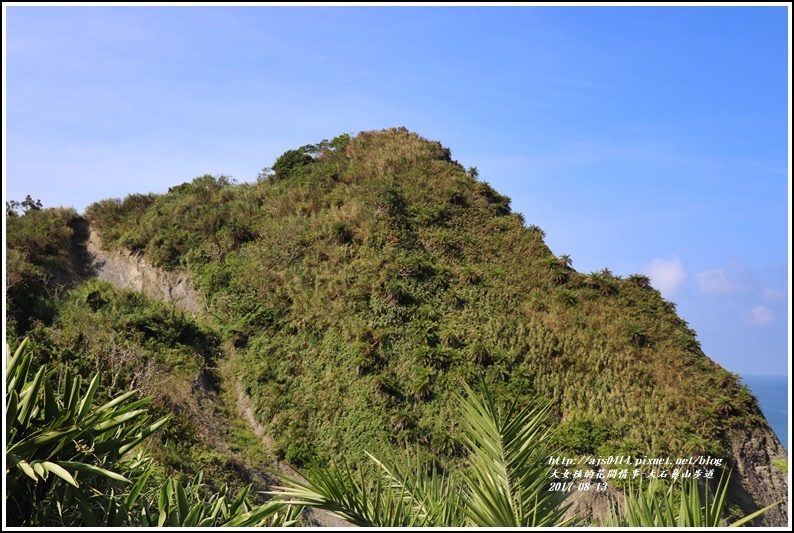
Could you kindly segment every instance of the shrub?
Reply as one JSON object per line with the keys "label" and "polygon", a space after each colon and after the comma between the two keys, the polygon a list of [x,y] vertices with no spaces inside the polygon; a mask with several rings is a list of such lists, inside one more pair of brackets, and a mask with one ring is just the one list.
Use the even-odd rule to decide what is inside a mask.
{"label": "shrub", "polygon": [[297,150],[289,150],[280,156],[273,165],[272,169],[274,173],[273,180],[282,180],[288,177],[294,170],[310,164],[315,161],[310,154],[305,153],[301,148]]}

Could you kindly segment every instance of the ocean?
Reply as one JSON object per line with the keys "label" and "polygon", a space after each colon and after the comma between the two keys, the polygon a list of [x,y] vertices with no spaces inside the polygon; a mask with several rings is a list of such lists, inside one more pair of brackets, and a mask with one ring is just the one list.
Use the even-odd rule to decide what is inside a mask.
{"label": "ocean", "polygon": [[743,381],[758,399],[762,412],[779,439],[784,448],[788,449],[788,426],[789,422],[788,409],[788,377],[776,375],[750,375],[741,377]]}

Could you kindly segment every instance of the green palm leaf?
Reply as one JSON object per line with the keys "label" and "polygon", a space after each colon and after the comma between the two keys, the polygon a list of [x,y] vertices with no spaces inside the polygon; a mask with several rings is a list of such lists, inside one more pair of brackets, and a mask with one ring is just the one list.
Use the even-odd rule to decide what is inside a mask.
{"label": "green palm leaf", "polygon": [[401,498],[414,517],[413,521],[414,525],[431,526],[441,524],[449,526],[462,525],[463,517],[460,511],[460,494],[449,475],[439,473],[433,464],[420,461],[418,453],[413,460],[407,455],[402,461],[387,451],[380,459],[367,452],[371,460],[382,470],[384,483],[394,491],[396,496]]}
{"label": "green palm leaf", "polygon": [[514,405],[502,411],[497,408],[487,388],[482,401],[464,384],[468,396],[460,398],[463,413],[462,426],[464,433],[463,440],[470,452],[469,460],[472,467],[463,479],[468,489],[465,512],[476,525],[488,527],[535,527],[557,525],[570,505],[563,505],[565,493],[546,491],[549,477],[546,463],[549,453],[545,440],[548,434],[544,425],[550,406],[518,411]]}
{"label": "green palm leaf", "polygon": [[45,462],[40,463],[46,470],[65,480],[67,482],[75,487],[79,486],[70,473],[61,466],[57,464],[47,461],[43,461]]}
{"label": "green palm leaf", "polygon": [[397,526],[472,526],[511,527],[559,525],[569,506],[562,504],[566,494],[546,490],[548,483],[546,432],[543,426],[549,407],[531,410],[517,411],[514,406],[502,412],[497,409],[487,389],[483,402],[466,386],[467,397],[460,397],[463,416],[464,441],[469,451],[469,468],[454,475],[439,475],[432,466],[415,459],[401,460],[388,453],[378,456],[367,453],[382,473],[374,481],[366,482],[362,473],[354,475],[348,466],[325,468],[314,465],[308,471],[309,483],[285,480],[287,487],[279,488],[277,493],[294,499],[299,503],[327,510],[355,525],[364,527]]}
{"label": "green palm leaf", "polygon": [[292,503],[298,505],[307,505],[328,511],[356,526],[365,527],[408,527],[419,524],[410,506],[406,504],[403,495],[393,490],[390,482],[385,482],[382,476],[377,477],[374,482],[368,483],[365,479],[363,473],[354,474],[346,463],[344,466],[326,469],[316,465],[311,465],[308,474],[311,483],[304,483],[284,478],[286,486],[277,488],[275,493],[292,499]]}

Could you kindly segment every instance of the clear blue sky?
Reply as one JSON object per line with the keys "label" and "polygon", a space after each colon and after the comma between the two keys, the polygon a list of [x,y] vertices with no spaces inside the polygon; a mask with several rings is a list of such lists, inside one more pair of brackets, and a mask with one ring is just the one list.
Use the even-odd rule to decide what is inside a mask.
{"label": "clear blue sky", "polygon": [[93,201],[135,193],[160,192],[205,173],[226,175],[249,182],[284,151],[344,133],[401,126],[448,146],[461,165],[478,167],[482,178],[513,199],[513,209],[544,230],[553,253],[571,255],[575,269],[586,273],[606,267],[621,276],[645,272],[697,332],[707,356],[739,374],[787,374],[790,353],[790,108],[789,36],[790,12],[787,7],[575,7],[571,6],[445,7],[29,7],[4,4],[4,178],[6,199],[22,200],[28,193],[48,206],[73,206],[80,212]]}

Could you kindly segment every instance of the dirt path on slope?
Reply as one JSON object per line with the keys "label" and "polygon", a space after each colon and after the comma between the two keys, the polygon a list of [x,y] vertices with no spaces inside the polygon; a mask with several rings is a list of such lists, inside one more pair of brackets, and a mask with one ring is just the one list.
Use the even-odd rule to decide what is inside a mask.
{"label": "dirt path on slope", "polygon": [[[103,279],[118,289],[129,289],[143,292],[153,299],[170,302],[193,317],[203,314],[204,304],[186,273],[164,271],[152,265],[143,256],[126,251],[104,251],[98,231],[83,218],[78,218],[70,225],[73,231],[69,249],[70,263],[58,276],[57,283],[66,286],[90,278]],[[228,352],[225,359],[219,362],[218,376],[211,376],[204,372],[199,374],[192,383],[182,381],[169,383],[174,398],[179,398],[175,408],[186,411],[201,426],[205,443],[231,459],[233,464],[247,483],[253,483],[255,490],[266,490],[282,483],[277,476],[265,469],[251,464],[232,449],[225,437],[231,421],[218,414],[224,412],[224,402],[213,383],[216,378],[231,390],[236,413],[259,439],[269,453],[273,443],[264,426],[257,421],[251,402],[238,380],[234,378]],[[308,526],[327,527],[353,527],[349,523],[326,511],[306,507],[303,517]],[[306,482],[304,478],[287,464],[276,461],[271,467],[281,475],[297,481]]]}
{"label": "dirt path on slope", "polygon": [[[259,438],[269,452],[272,448],[273,440],[266,431],[265,427],[256,420],[250,398],[245,394],[239,381],[235,380],[232,385],[238,412],[247,423],[251,429]],[[303,516],[308,519],[310,524],[322,527],[353,527],[349,523],[333,514],[323,510],[306,508]],[[275,468],[278,474],[297,481],[306,483],[306,479],[285,463],[276,461]]]}

